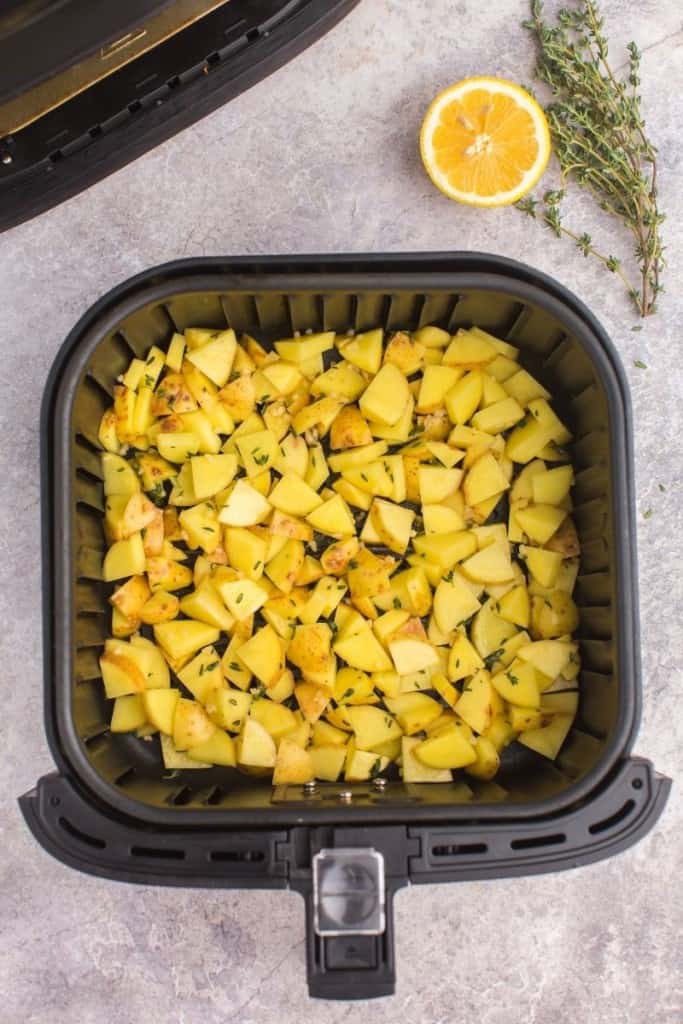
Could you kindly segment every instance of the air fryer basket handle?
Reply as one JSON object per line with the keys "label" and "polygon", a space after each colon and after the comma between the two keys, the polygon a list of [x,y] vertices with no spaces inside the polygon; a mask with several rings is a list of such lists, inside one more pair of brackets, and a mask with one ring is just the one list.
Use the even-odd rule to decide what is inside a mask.
{"label": "air fryer basket handle", "polygon": [[393,898],[396,891],[406,884],[406,879],[387,879],[384,897],[384,931],[378,935],[349,934],[322,937],[315,930],[315,903],[311,886],[295,886],[304,895],[306,919],[306,956],[308,989],[311,997],[332,1000],[346,1000],[367,999],[394,995],[396,977],[394,943]]}

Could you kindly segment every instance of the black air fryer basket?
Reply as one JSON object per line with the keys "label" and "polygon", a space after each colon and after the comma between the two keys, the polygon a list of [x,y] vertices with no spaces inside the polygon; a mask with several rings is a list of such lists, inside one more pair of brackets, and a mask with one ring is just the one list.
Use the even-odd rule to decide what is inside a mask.
{"label": "black air fryer basket", "polygon": [[[306,898],[308,987],[314,996],[345,999],[390,994],[394,986],[392,898],[401,885],[538,873],[590,863],[630,846],[650,829],[661,812],[671,786],[646,760],[629,756],[637,729],[641,699],[630,404],[623,371],[609,339],[587,308],[556,282],[518,263],[482,254],[198,259],[172,263],[139,275],[112,291],[87,312],[66,340],[52,371],[42,407],[45,726],[58,769],[20,799],[27,823],[43,847],[66,864],[103,877],[156,884],[213,887],[294,888]],[[581,695],[577,720],[554,764],[514,744],[507,750],[496,784],[472,782],[472,793],[457,783],[434,785],[319,783],[312,793],[297,785],[278,786],[222,768],[166,773],[154,743],[112,733],[97,660],[110,624],[105,589],[101,582],[103,497],[96,431],[117,376],[131,359],[189,326],[230,327],[267,341],[299,331],[416,328],[430,322],[452,330],[475,323],[521,347],[521,361],[547,384],[574,435],[575,516],[583,553],[575,596],[580,609]]]}

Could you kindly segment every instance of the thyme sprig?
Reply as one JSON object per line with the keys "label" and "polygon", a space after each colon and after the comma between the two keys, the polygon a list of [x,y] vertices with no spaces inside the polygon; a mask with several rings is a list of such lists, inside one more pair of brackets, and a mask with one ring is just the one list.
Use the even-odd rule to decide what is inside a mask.
{"label": "thyme sprig", "polygon": [[[597,258],[607,269],[621,278],[640,315],[645,318],[656,310],[664,261],[660,227],[665,218],[658,208],[656,150],[646,135],[639,90],[641,53],[634,41],[628,44],[627,76],[621,81],[610,64],[603,20],[595,0],[575,0],[573,7],[560,9],[555,26],[545,22],[542,0],[531,0],[531,17],[522,24],[535,36],[539,52],[536,74],[552,90],[553,98],[546,108],[554,150],[560,166],[563,188],[546,192],[541,201],[530,196],[516,204],[525,214],[542,219],[557,236],[571,239],[584,256]],[[567,186],[572,180],[592,194],[601,209],[624,223],[635,239],[634,254],[640,271],[636,286],[616,256],[603,254],[594,245],[590,234],[574,232],[564,224],[561,206]]]}

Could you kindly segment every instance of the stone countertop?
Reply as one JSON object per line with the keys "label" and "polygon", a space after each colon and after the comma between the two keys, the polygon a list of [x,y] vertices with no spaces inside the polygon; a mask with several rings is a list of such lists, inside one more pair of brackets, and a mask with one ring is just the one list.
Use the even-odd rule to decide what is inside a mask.
{"label": "stone countertop", "polygon": [[[529,82],[533,65],[532,46],[518,23],[526,12],[526,0],[504,0],[486,7],[469,0],[365,0],[345,21],[296,60],[222,109],[85,193],[0,238],[2,502],[2,730],[6,779],[0,797],[1,1024],[134,1024],[154,1018],[167,1024],[214,1024],[293,1021],[329,1024],[362,1014],[367,1024],[477,1020],[484,1024],[572,1024],[593,1019],[605,1024],[678,1024],[683,1018],[680,978],[682,797],[676,786],[660,824],[640,845],[609,861],[558,875],[403,890],[396,902],[398,980],[396,998],[361,1005],[308,1001],[303,958],[304,926],[301,900],[292,893],[198,891],[129,887],[75,873],[49,858],[29,836],[14,799],[53,767],[43,734],[40,637],[39,404],[49,366],[69,328],[96,298],[129,275],[175,257],[214,254],[474,249],[514,256],[552,274],[585,299],[609,331],[623,358],[634,403],[644,696],[642,723],[635,749],[668,775],[681,778],[682,723],[681,434],[683,275],[680,268],[683,210],[680,185],[683,60],[682,10],[676,0],[604,0],[603,7],[615,54],[633,37],[642,48],[644,105],[651,134],[661,151],[660,180],[670,266],[658,315],[640,327],[614,279],[514,209],[486,212],[452,205],[433,189],[418,163],[417,132],[426,104],[443,86],[466,75],[488,73]],[[605,239],[606,227],[591,207],[579,201],[569,211],[579,228]]]}

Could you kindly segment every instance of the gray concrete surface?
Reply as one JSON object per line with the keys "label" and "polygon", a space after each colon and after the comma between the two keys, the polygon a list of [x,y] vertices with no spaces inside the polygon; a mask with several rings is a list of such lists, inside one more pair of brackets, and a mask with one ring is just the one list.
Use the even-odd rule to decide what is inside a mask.
{"label": "gray concrete surface", "polygon": [[[635,409],[644,689],[643,723],[635,749],[680,781],[682,722],[681,435],[683,276],[680,265],[683,50],[681,9],[677,0],[606,0],[603,5],[616,55],[633,36],[644,50],[643,89],[650,132],[661,149],[661,192],[670,265],[659,314],[635,332],[636,320],[615,281],[514,210],[484,212],[459,208],[436,194],[420,168],[416,142],[421,115],[436,90],[469,73],[491,73],[529,82],[533,63],[531,46],[518,24],[526,10],[525,0],[503,0],[487,6],[468,0],[365,0],[345,22],[288,67],[163,146],[75,199],[0,238],[2,589],[2,713],[3,783],[0,799],[0,1023],[5,1024],[135,1024],[153,1019],[168,1024],[210,1024],[294,1021],[327,1024],[361,1016],[369,1024],[401,1021],[560,1024],[597,1020],[604,1024],[678,1024],[683,1018],[681,979],[681,799],[678,785],[658,828],[639,846],[612,860],[562,875],[402,891],[396,905],[398,984],[395,998],[361,1006],[311,1002],[304,985],[302,905],[293,893],[203,892],[128,887],[79,875],[54,862],[30,839],[14,800],[52,767],[43,733],[41,700],[38,410],[45,377],[62,339],[81,313],[104,291],[140,269],[182,255],[283,252],[480,249],[516,256],[555,275],[589,303],[611,333],[626,365]],[[586,204],[575,203],[576,224],[615,248],[622,242]]]}

